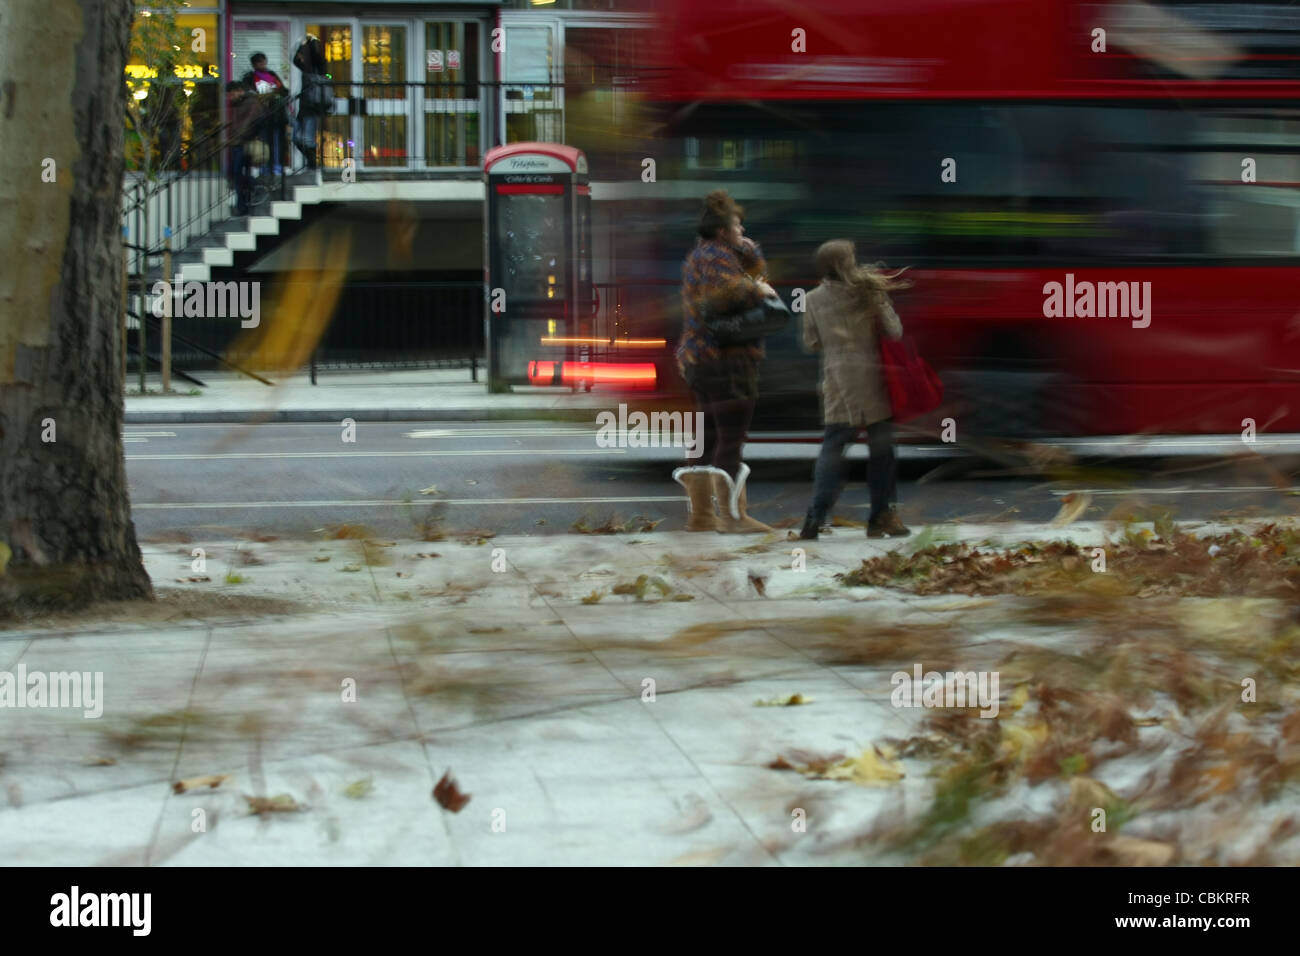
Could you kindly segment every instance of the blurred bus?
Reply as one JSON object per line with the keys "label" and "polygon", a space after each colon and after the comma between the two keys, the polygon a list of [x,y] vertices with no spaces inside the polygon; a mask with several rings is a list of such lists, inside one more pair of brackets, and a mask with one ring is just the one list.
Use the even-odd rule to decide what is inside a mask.
{"label": "blurred bus", "polygon": [[[1249,418],[1260,432],[1300,434],[1300,7],[1273,3],[1082,3],[1053,0],[654,0],[659,26],[642,81],[655,182],[640,183],[618,233],[618,336],[667,343],[654,357],[659,392],[685,394],[671,355],[680,329],[679,281],[704,194],[724,186],[747,208],[746,230],[765,250],[772,282],[786,296],[815,287],[812,253],[827,238],[855,239],[861,260],[912,267],[913,288],[895,295],[904,326],[946,382],[948,401],[921,429],[952,416],[960,433],[1022,438],[1164,434],[1238,436]],[[818,428],[818,356],[803,353],[794,327],[768,343],[755,432],[812,432]],[[1116,292],[1150,288],[1147,314],[1085,315],[1087,284],[1103,284],[1109,311],[1125,311]],[[1075,293],[1056,316],[1050,282]]]}

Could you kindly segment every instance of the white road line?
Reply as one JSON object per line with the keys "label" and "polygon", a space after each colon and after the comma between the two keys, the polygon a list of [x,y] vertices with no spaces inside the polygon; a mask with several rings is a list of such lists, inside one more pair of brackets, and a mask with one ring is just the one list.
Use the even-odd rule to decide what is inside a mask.
{"label": "white road line", "polygon": [[402,436],[409,439],[432,438],[450,438],[553,437],[557,436],[566,437],[586,435],[592,434],[596,429],[594,421],[590,426],[584,426],[569,428],[552,428],[522,429],[517,427],[506,429],[432,429],[404,432]]}
{"label": "white road line", "polygon": [[1270,486],[1241,486],[1194,488],[1174,488],[1170,489],[1148,488],[1054,490],[1050,493],[1059,497],[1072,494],[1109,495],[1156,494],[1162,495],[1238,493],[1266,491],[1281,491],[1285,492],[1300,491],[1296,488],[1280,488]]}
{"label": "white road line", "polygon": [[504,449],[482,450],[469,449],[457,450],[348,452],[297,452],[131,455],[125,456],[128,461],[282,459],[353,458],[491,456],[555,456],[559,455],[580,456],[594,456],[627,453],[624,448],[596,448],[586,449]]}
{"label": "white road line", "polygon": [[421,498],[413,501],[399,500],[337,500],[165,503],[133,503],[132,510],[201,510],[334,507],[388,507],[438,503],[457,506],[563,504],[616,504],[677,502],[686,500],[684,496],[648,496],[644,497],[537,498],[442,499],[437,497]]}
{"label": "white road line", "polygon": [[135,438],[140,438],[144,439],[153,438],[175,438],[177,433],[169,431],[159,431],[155,432],[145,431],[128,431],[124,430],[122,434],[128,440]]}

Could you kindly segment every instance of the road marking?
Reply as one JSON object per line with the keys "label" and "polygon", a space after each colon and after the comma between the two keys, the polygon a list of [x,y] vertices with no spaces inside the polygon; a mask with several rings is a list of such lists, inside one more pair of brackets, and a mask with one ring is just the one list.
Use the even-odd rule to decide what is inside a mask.
{"label": "road marking", "polygon": [[1280,491],[1285,492],[1300,491],[1296,488],[1279,488],[1271,486],[1249,486],[1163,489],[1155,488],[1098,489],[1053,490],[1052,494],[1058,496],[1077,494],[1106,495],[1160,494],[1203,494],[1240,493],[1266,491]]}
{"label": "road marking", "polygon": [[571,428],[554,427],[527,429],[518,427],[497,429],[468,428],[461,430],[447,428],[419,430],[402,433],[404,437],[410,439],[433,438],[534,437],[567,437],[589,435],[595,430],[595,423]]}
{"label": "road marking", "polygon": [[211,460],[278,459],[427,457],[484,456],[555,456],[559,455],[580,456],[595,456],[613,454],[626,454],[626,449],[593,447],[588,449],[503,449],[483,450],[473,449],[451,450],[350,452],[297,452],[188,454],[128,455],[126,461]]}
{"label": "road marking", "polygon": [[124,431],[122,433],[125,439],[138,438],[144,439],[153,438],[175,438],[177,433],[169,431],[159,431],[155,432],[145,431]]}
{"label": "road marking", "polygon": [[292,501],[161,503],[132,503],[133,510],[205,510],[325,507],[376,507],[413,506],[421,504],[445,504],[458,506],[564,504],[620,504],[676,502],[686,500],[684,496],[647,496],[643,497],[538,498],[510,498],[454,499],[424,498],[417,500],[326,500]]}

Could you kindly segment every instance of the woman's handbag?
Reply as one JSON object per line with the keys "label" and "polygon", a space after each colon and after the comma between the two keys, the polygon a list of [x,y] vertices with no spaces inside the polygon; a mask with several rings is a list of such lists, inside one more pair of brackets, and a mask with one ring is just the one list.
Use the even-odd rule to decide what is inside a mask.
{"label": "woman's handbag", "polygon": [[245,155],[250,165],[257,166],[262,166],[269,162],[270,158],[270,150],[266,143],[260,139],[253,139],[244,144]]}
{"label": "woman's handbag", "polygon": [[894,421],[903,423],[932,411],[941,404],[943,397],[943,385],[933,368],[918,354],[913,341],[909,336],[893,341],[881,335],[879,339],[881,368],[888,391]]}
{"label": "woman's handbag", "polygon": [[719,347],[751,345],[768,336],[774,335],[785,329],[791,317],[789,309],[778,295],[764,298],[759,305],[739,312],[715,315],[705,311],[703,315],[703,324],[706,331]]}

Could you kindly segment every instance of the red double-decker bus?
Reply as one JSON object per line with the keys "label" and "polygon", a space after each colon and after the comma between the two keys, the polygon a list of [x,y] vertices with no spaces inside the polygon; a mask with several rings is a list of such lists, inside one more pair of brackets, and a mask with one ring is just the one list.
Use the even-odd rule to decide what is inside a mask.
{"label": "red double-decker bus", "polygon": [[[946,382],[948,402],[925,426],[953,417],[960,432],[1020,437],[1166,435],[1239,437],[1249,419],[1260,433],[1300,433],[1300,7],[1277,3],[1084,3],[1061,0],[655,0],[658,43],[644,81],[656,176],[641,189],[646,201],[617,253],[627,304],[620,335],[668,341],[656,360],[661,385],[672,389],[681,261],[690,247],[702,196],[724,186],[747,208],[746,230],[766,251],[772,283],[788,295],[815,286],[812,253],[825,239],[852,238],[862,260],[912,267],[913,288],[895,296],[905,327]],[[804,354],[795,328],[768,342],[756,431],[817,429],[818,356]]]}

